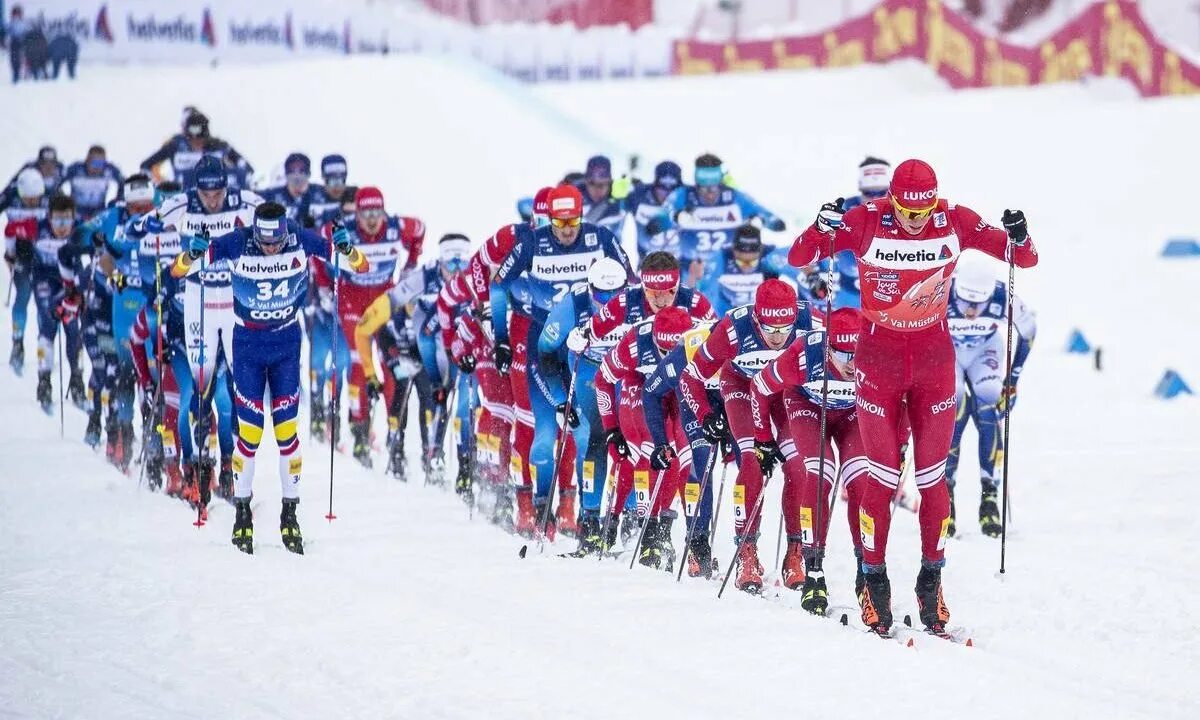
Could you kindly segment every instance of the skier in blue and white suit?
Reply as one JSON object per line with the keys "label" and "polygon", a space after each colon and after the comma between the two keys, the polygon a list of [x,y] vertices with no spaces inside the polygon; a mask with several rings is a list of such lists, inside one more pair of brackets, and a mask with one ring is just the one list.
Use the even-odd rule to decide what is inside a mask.
{"label": "skier in blue and white suit", "polygon": [[639,184],[626,199],[628,210],[633,216],[637,230],[637,246],[639,261],[651,252],[658,250],[666,251],[678,257],[679,253],[679,242],[677,230],[664,230],[661,216],[664,209],[664,204],[673,192],[682,185],[682,170],[678,164],[670,160],[659,163],[655,168],[653,184]]}
{"label": "skier in blue and white suit", "polygon": [[[997,501],[1000,478],[996,475],[996,465],[1003,449],[998,427],[1000,418],[1010,413],[1016,398],[1016,386],[1036,333],[1036,317],[1018,297],[1013,298],[1013,322],[1018,335],[1009,379],[1004,378],[1008,289],[985,264],[976,262],[960,264],[951,283],[947,322],[955,349],[957,372],[957,413],[950,453],[947,461],[946,476],[951,488],[953,509],[953,492],[962,434],[968,419],[974,419],[979,435],[978,449],[981,485],[980,523],[983,534],[997,536],[1000,532],[1000,519]],[[951,520],[953,529],[954,513],[952,508]]]}
{"label": "skier in blue and white suit", "polygon": [[312,209],[316,205],[322,204],[325,200],[325,191],[321,186],[310,182],[311,172],[311,161],[305,154],[296,152],[287,156],[284,164],[285,184],[258,191],[265,201],[275,202],[285,206],[288,219],[296,222],[307,228],[315,226]]}
{"label": "skier in blue and white suit", "polygon": [[705,274],[698,287],[712,304],[715,315],[720,318],[736,307],[753,303],[755,290],[768,278],[787,278],[793,282],[797,282],[798,271],[787,262],[787,249],[763,245],[761,232],[757,226],[748,223],[737,229],[731,245],[718,251],[706,266]]}
{"label": "skier in blue and white suit", "polygon": [[[227,261],[232,277],[236,323],[233,333],[233,365],[239,421],[237,449],[233,460],[236,516],[232,542],[244,552],[253,553],[253,535],[250,503],[253,487],[255,456],[264,429],[264,396],[269,390],[274,433],[280,452],[279,468],[283,500],[281,531],[286,548],[302,555],[303,543],[295,514],[302,463],[296,425],[300,388],[300,319],[308,287],[308,259],[313,256],[330,261],[333,249],[325,238],[286,219],[286,208],[276,203],[264,203],[255,210],[252,228],[239,228],[211,240],[206,232],[190,239],[188,251],[179,255],[171,273],[177,277],[201,270],[204,265]],[[333,245],[354,272],[363,272],[369,267],[365,256],[354,247],[345,228],[339,225],[333,232]],[[335,272],[340,271],[340,263],[334,261]]]}

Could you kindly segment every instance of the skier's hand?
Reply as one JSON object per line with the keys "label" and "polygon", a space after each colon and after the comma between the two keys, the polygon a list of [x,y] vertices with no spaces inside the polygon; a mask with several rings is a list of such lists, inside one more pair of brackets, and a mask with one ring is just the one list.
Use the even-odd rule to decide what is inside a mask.
{"label": "skier's hand", "polygon": [[98,249],[103,247],[106,241],[106,237],[102,231],[97,230],[92,233],[90,239],[94,248]]}
{"label": "skier's hand", "polygon": [[768,476],[772,474],[777,464],[784,459],[778,445],[774,440],[762,441],[756,440],[754,444],[754,451],[761,470],[764,476]]}
{"label": "skier's hand", "polygon": [[353,247],[350,238],[349,232],[339,219],[333,223],[332,241],[335,248],[338,252],[344,255],[349,255]]}
{"label": "skier's hand", "polygon": [[634,186],[632,181],[627,175],[623,175],[612,182],[610,194],[611,198],[617,200],[622,200],[627,197],[632,191]]}
{"label": "skier's hand", "polygon": [[627,459],[630,455],[630,450],[627,442],[621,430],[617,427],[606,432],[606,443],[617,456]]}
{"label": "skier's hand", "polygon": [[494,358],[497,371],[501,374],[505,374],[509,371],[512,360],[512,349],[508,342],[504,341],[499,341],[495,343],[494,352]]}
{"label": "skier's hand", "polygon": [[572,429],[578,428],[580,424],[580,419],[576,410],[573,406],[564,402],[558,405],[556,409],[557,413],[564,416],[566,424]]}
{"label": "skier's hand", "polygon": [[1002,223],[1010,239],[1014,245],[1020,246],[1025,244],[1028,239],[1028,233],[1027,222],[1023,211],[1019,210],[1010,210],[1006,209],[1002,217]]}
{"label": "skier's hand", "polygon": [[153,375],[149,375],[146,377],[140,379],[140,384],[144,394],[144,397],[149,398],[153,398],[157,391],[157,386],[155,381]]}
{"label": "skier's hand", "polygon": [[1004,385],[999,399],[997,403],[997,412],[1002,417],[1007,417],[1011,412],[1015,406],[1017,398],[1017,387],[1015,383],[1009,383]]}
{"label": "skier's hand", "polygon": [[4,253],[4,259],[11,271],[15,272],[16,262],[16,258],[15,254],[9,253]]}
{"label": "skier's hand", "polygon": [[476,368],[476,360],[473,354],[468,352],[460,357],[457,363],[460,370],[466,374],[470,374],[474,372]]}
{"label": "skier's hand", "polygon": [[150,213],[145,216],[143,221],[142,226],[146,232],[156,234],[164,232],[165,227],[160,217],[155,213]]}
{"label": "skier's hand", "polygon": [[199,235],[191,236],[188,241],[188,254],[192,260],[197,260],[203,255],[207,253],[211,243],[210,234],[207,228],[204,228]]}
{"label": "skier's hand", "polygon": [[765,222],[766,229],[775,232],[783,232],[786,228],[785,221],[777,217],[773,217]]}
{"label": "skier's hand", "polygon": [[662,471],[669,468],[675,456],[674,452],[668,445],[660,445],[655,447],[650,456],[650,464],[651,468],[658,471]]}
{"label": "skier's hand", "polygon": [[435,405],[442,406],[446,404],[448,396],[448,389],[444,386],[437,386],[432,392],[432,398]]}
{"label": "skier's hand", "polygon": [[646,223],[646,233],[651,236],[660,234],[664,229],[664,221],[659,217],[653,217]]}
{"label": "skier's hand", "polygon": [[115,270],[109,277],[109,281],[113,289],[118,293],[122,292],[127,287],[128,283],[127,277],[120,270]]}
{"label": "skier's hand", "polygon": [[821,207],[815,222],[817,229],[822,232],[831,232],[841,227],[844,214],[844,198],[839,197],[834,202],[826,203]]}
{"label": "skier's hand", "polygon": [[702,422],[702,430],[707,441],[711,444],[716,444],[729,436],[729,429],[727,420],[723,413],[714,411],[706,415]]}
{"label": "skier's hand", "polygon": [[578,354],[584,352],[591,340],[590,329],[590,323],[572,329],[567,338],[566,345],[571,352]]}
{"label": "skier's hand", "polygon": [[373,404],[382,394],[383,390],[383,386],[379,379],[373,376],[366,380],[366,391],[369,404]]}
{"label": "skier's hand", "polygon": [[67,288],[66,293],[60,302],[56,309],[56,315],[64,325],[68,324],[74,321],[78,315],[82,304],[82,296],[78,289],[72,284]]}

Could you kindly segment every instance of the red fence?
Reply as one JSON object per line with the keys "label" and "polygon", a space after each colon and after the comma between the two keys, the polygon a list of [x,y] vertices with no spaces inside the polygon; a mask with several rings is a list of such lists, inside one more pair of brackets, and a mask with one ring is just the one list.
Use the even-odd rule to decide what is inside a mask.
{"label": "red fence", "polygon": [[599,25],[614,25],[625,23],[634,29],[653,21],[653,0],[424,0],[425,5],[432,11],[474,25],[486,25],[494,23],[524,22],[528,23],[547,22],[555,24],[572,23],[581,29]]}
{"label": "red fence", "polygon": [[1019,86],[1075,80],[1087,75],[1126,77],[1144,96],[1200,94],[1200,67],[1180,57],[1157,39],[1142,17],[1135,2],[1124,0],[1097,2],[1034,48],[1010,44],[981,33],[965,18],[936,0],[884,0],[871,12],[816,35],[778,38],[773,40],[718,43],[683,40],[675,42],[673,72],[683,75],[819,67],[833,67],[886,62],[900,58],[920,58],[955,87]]}

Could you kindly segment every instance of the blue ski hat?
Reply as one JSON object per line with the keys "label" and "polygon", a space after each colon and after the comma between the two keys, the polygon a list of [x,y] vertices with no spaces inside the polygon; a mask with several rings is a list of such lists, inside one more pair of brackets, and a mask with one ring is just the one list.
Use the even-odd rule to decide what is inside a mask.
{"label": "blue ski hat", "polygon": [[682,184],[682,172],[681,168],[677,163],[668,160],[659,163],[655,168],[654,175],[654,184],[666,190],[672,190]]}
{"label": "blue ski hat", "polygon": [[307,155],[300,153],[292,153],[287,156],[284,165],[284,170],[285,174],[301,173],[308,177],[311,173],[311,162]]}
{"label": "blue ski hat", "polygon": [[256,240],[262,244],[269,245],[274,245],[283,241],[288,233],[288,227],[285,208],[280,204],[272,202],[264,202],[256,208],[254,218],[254,231]]}
{"label": "blue ski hat", "polygon": [[585,178],[587,181],[600,182],[612,181],[611,161],[606,156],[600,155],[590,157],[587,162],[585,173]]}
{"label": "blue ski hat", "polygon": [[195,167],[195,177],[197,187],[202,190],[217,190],[226,188],[228,180],[226,171],[223,162],[217,157],[210,155],[204,155]]}
{"label": "blue ski hat", "polygon": [[333,178],[339,178],[344,181],[348,174],[348,168],[346,160],[341,154],[330,154],[322,158],[321,163],[321,169],[322,177],[326,180]]}

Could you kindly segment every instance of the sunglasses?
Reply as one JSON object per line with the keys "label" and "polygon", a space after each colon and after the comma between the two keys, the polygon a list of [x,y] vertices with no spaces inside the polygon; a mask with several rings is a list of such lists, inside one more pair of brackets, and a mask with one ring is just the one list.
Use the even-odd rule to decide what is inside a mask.
{"label": "sunglasses", "polygon": [[457,273],[462,271],[467,265],[467,259],[463,257],[453,257],[443,260],[442,263],[443,267],[450,273]]}
{"label": "sunglasses", "polygon": [[551,218],[550,221],[551,225],[556,228],[575,227],[579,227],[582,222],[582,217],[574,217],[572,218],[567,218],[563,219],[559,218]]}
{"label": "sunglasses", "polygon": [[907,208],[901,205],[893,198],[892,203],[893,208],[897,214],[911,221],[918,221],[929,217],[936,208],[936,204],[921,210],[915,210]]}
{"label": "sunglasses", "polygon": [[357,211],[357,215],[364,220],[381,219],[385,216],[385,210],[381,208],[369,208]]}
{"label": "sunglasses", "polygon": [[51,226],[57,228],[67,228],[73,225],[75,221],[73,217],[51,217],[49,221]]}
{"label": "sunglasses", "polygon": [[771,325],[760,325],[762,332],[767,335],[782,335],[790,333],[794,329],[792,325],[773,326]]}
{"label": "sunglasses", "polygon": [[833,359],[842,364],[847,364],[852,361],[854,357],[854,353],[850,352],[831,349],[831,355]]}

